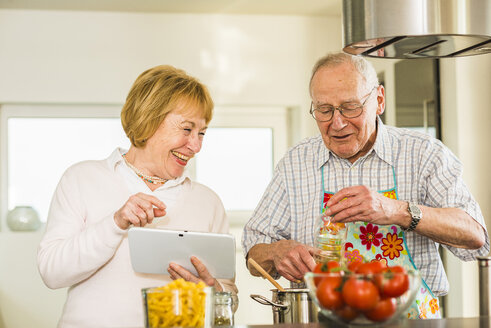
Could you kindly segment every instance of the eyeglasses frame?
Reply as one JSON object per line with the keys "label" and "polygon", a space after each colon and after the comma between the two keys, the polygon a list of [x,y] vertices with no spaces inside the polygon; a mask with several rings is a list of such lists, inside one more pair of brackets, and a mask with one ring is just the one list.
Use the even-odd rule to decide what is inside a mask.
{"label": "eyeglasses frame", "polygon": [[354,118],[360,117],[362,113],[366,103],[370,97],[374,90],[376,90],[379,86],[380,85],[375,85],[369,93],[363,96],[367,98],[356,108],[362,108],[362,110],[358,115],[350,117],[345,116],[343,112],[342,104],[339,106],[334,106],[328,105],[333,108],[331,118],[327,120],[320,120],[315,117],[314,112],[314,111],[318,109],[313,108],[313,102],[311,102],[310,111],[309,111],[311,115],[316,121],[321,122],[327,122],[333,119],[335,110],[338,110],[342,116],[349,119]]}

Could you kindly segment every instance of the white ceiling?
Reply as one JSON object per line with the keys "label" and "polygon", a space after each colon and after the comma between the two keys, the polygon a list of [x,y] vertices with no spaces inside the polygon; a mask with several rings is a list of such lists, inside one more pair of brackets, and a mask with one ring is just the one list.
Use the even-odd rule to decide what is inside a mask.
{"label": "white ceiling", "polygon": [[331,16],[340,16],[342,9],[342,0],[0,0],[0,9],[23,9],[46,10],[68,10],[101,11],[144,12],[177,13],[196,13],[237,14],[272,15]]}

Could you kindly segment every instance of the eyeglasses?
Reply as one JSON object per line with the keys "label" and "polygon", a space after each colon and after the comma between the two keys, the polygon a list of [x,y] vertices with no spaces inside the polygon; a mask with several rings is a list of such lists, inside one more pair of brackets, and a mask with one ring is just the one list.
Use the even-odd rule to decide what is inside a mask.
{"label": "eyeglasses", "polygon": [[378,88],[377,84],[367,95],[363,96],[366,97],[365,101],[361,104],[352,102],[344,103],[337,107],[330,105],[321,105],[316,108],[314,108],[313,102],[311,102],[310,113],[314,119],[320,122],[324,122],[329,121],[333,118],[335,110],[338,110],[343,117],[348,118],[355,118],[361,115],[363,111],[365,104],[370,97],[374,90]]}

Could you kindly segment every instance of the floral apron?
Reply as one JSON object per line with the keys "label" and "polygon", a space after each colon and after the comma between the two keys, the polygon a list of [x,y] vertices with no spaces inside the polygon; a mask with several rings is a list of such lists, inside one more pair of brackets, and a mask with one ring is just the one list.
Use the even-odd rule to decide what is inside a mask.
{"label": "floral apron", "polygon": [[[348,234],[344,251],[344,257],[348,263],[358,260],[379,260],[384,262],[388,265],[399,265],[403,267],[407,270],[417,269],[414,263],[407,247],[404,231],[397,225],[379,225],[363,222],[352,222],[348,224]],[[441,318],[438,298],[434,296],[424,279],[422,279],[422,286],[418,292],[415,300],[407,310],[406,314],[407,318],[416,319],[416,318],[425,319]],[[394,188],[378,192],[389,198],[398,199],[397,191],[397,187],[394,168],[392,168],[393,174]],[[334,193],[325,190],[324,185],[324,167],[322,170],[322,185],[323,201],[321,212],[322,214],[326,209],[326,204]]]}

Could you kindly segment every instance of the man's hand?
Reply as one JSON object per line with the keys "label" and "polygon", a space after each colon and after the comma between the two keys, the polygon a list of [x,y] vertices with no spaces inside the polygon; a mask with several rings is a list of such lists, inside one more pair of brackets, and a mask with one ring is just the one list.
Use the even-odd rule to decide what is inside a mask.
{"label": "man's hand", "polygon": [[326,205],[327,205],[326,215],[332,216],[332,222],[354,222],[358,221],[369,222],[380,225],[384,225],[395,224],[404,226],[408,226],[411,220],[407,208],[407,202],[397,200],[386,197],[376,191],[371,189],[366,186],[354,186],[342,189],[330,198]]}
{"label": "man's hand", "polygon": [[[283,240],[270,244],[257,244],[249,251],[248,256],[252,258],[270,274],[275,271],[287,279],[291,281],[297,282],[302,280],[306,272],[312,271],[316,265],[313,258],[314,247],[305,245],[293,240]],[[261,275],[253,267],[249,267],[250,273],[256,276]]]}
{"label": "man's hand", "polygon": [[278,273],[290,281],[295,281],[302,280],[305,274],[306,273],[312,271],[315,267],[315,262],[313,258],[313,247],[302,244],[292,240],[285,240],[283,241],[279,241],[273,256],[274,265]]}

